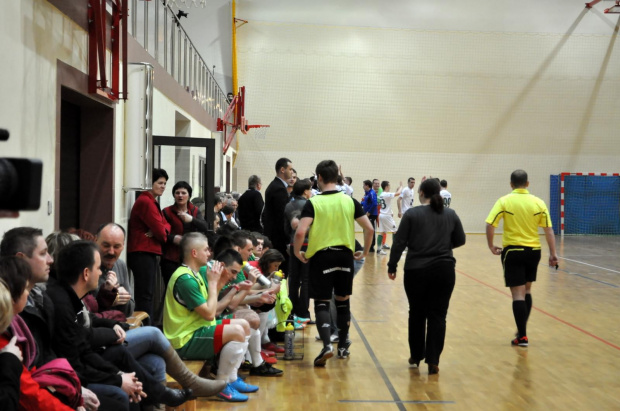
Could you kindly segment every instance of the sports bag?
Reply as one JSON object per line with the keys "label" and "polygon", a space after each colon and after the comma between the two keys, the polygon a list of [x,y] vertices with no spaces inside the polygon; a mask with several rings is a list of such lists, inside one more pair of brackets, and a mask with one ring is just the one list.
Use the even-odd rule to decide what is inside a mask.
{"label": "sports bag", "polygon": [[31,376],[39,385],[39,386],[48,390],[56,397],[65,404],[75,409],[76,408],[83,405],[83,400],[81,392],[81,383],[76,373],[65,358],[58,358],[49,362],[32,372]]}

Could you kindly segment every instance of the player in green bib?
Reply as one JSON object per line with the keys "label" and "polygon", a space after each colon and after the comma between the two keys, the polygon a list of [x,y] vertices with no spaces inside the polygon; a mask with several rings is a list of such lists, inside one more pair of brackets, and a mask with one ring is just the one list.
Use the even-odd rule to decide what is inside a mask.
{"label": "player in green bib", "polygon": [[218,297],[218,284],[223,268],[221,263],[214,264],[212,269],[207,271],[207,281],[210,290],[216,292],[208,292],[205,282],[198,273],[199,268],[205,265],[210,255],[207,238],[202,233],[190,233],[183,236],[180,246],[183,257],[183,265],[174,272],[167,287],[164,304],[163,326],[165,335],[183,359],[205,360],[212,359],[216,354],[220,355],[218,370],[216,379],[227,381],[228,386],[216,396],[222,399],[233,402],[247,401],[249,397],[241,393],[256,392],[258,387],[249,385],[237,376],[237,372],[247,350],[250,331],[249,324],[244,320],[215,320],[215,314]]}
{"label": "player in green bib", "polygon": [[[367,256],[372,242],[373,228],[361,205],[354,199],[337,190],[338,166],[333,160],[324,160],[316,166],[316,173],[321,194],[310,198],[304,205],[294,239],[294,254],[303,263],[310,263],[309,275],[310,295],[315,301],[315,315],[317,328],[324,346],[314,361],[315,366],[324,366],[327,360],[333,356],[333,349],[330,339],[330,315],[329,308],[332,294],[335,294],[338,327],[339,331],[338,358],[348,358],[351,342],[348,337],[351,314],[349,298],[352,293],[352,287],[354,267],[354,259],[359,260]],[[355,221],[364,229],[364,251],[355,252]],[[307,232],[308,245],[306,252],[300,251]]]}

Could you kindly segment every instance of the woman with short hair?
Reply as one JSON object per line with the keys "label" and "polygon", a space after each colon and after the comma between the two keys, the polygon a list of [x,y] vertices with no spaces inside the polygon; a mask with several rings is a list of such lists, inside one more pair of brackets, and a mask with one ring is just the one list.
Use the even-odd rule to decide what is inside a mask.
{"label": "woman with short hair", "polygon": [[131,210],[128,227],[128,242],[127,265],[133,271],[135,290],[135,311],[145,311],[152,319],[153,309],[153,297],[155,285],[155,277],[157,273],[157,256],[162,256],[162,247],[166,242],[170,233],[170,226],[164,217],[157,199],[165,191],[168,175],[164,169],[153,169],[152,188],[139,194]]}
{"label": "woman with short hair", "polygon": [[166,242],[163,248],[163,255],[160,264],[164,283],[166,287],[173,273],[181,264],[181,254],[179,245],[183,235],[190,232],[197,232],[206,233],[208,229],[208,225],[198,207],[189,201],[193,191],[191,186],[186,181],[179,181],[173,187],[172,192],[175,202],[174,204],[163,209],[163,214],[171,229]]}

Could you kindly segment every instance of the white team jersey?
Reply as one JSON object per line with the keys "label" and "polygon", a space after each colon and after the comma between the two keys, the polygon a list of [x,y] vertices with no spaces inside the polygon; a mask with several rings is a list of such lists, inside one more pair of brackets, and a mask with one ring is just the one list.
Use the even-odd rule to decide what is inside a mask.
{"label": "white team jersey", "polygon": [[410,187],[405,187],[402,191],[400,195],[401,201],[401,211],[403,215],[408,209],[413,207],[414,201],[414,190],[409,188]]}
{"label": "white team jersey", "polygon": [[384,192],[379,196],[378,201],[379,206],[380,204],[380,213],[382,214],[393,215],[391,207],[391,202],[394,197],[395,197],[394,193],[390,193]]}
{"label": "white team jersey", "polygon": [[345,194],[346,194],[351,197],[353,196],[353,188],[349,185],[345,183],[343,186],[345,190]]}
{"label": "white team jersey", "polygon": [[451,199],[451,194],[446,190],[441,190],[440,193],[441,197],[442,197],[444,202],[444,206],[449,208],[450,207]]}

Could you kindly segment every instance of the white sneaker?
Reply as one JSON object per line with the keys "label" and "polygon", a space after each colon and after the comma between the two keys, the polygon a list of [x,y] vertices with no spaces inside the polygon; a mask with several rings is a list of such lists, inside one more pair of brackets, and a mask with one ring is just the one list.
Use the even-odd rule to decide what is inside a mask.
{"label": "white sneaker", "polygon": [[381,255],[387,255],[387,252],[383,251],[385,250],[381,250],[376,254]]}

